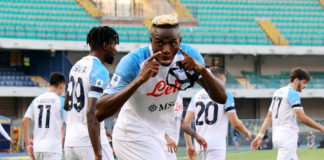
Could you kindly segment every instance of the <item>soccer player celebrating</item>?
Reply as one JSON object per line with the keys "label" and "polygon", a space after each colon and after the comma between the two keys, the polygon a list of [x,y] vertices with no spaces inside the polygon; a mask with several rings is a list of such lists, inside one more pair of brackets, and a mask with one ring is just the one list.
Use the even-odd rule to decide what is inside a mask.
{"label": "soccer player celebrating", "polygon": [[[224,88],[212,74],[205,68],[203,59],[200,53],[190,46],[181,43],[180,28],[178,21],[174,16],[168,15],[164,15],[156,17],[152,21],[152,27],[150,39],[151,45],[140,48],[124,56],[118,65],[107,90],[104,91],[105,94],[98,100],[96,116],[100,121],[107,117],[111,116],[121,109],[115,126],[113,132],[113,142],[114,150],[118,159],[122,160],[127,159],[144,159],[165,160],[166,158],[163,149],[165,145],[165,135],[168,121],[174,110],[174,103],[178,95],[179,89],[184,89],[180,83],[189,82],[191,87],[193,78],[184,78],[187,77],[192,77],[193,72],[200,75],[196,78],[198,83],[205,88],[212,99],[220,103],[226,103],[226,96]],[[196,135],[189,127],[183,128],[185,132]],[[169,81],[172,74],[177,80]]]}
{"label": "soccer player celebrating", "polygon": [[[243,123],[239,120],[235,109],[233,96],[230,92],[226,92],[227,96],[227,100],[225,104],[216,103],[212,100],[204,89],[202,89],[193,96],[189,105],[184,122],[185,126],[190,126],[192,120],[195,119],[195,123],[196,129],[198,134],[205,138],[208,143],[207,151],[203,151],[200,146],[196,144],[195,149],[192,144],[191,139],[188,135],[185,134],[185,138],[187,147],[187,153],[190,159],[194,159],[196,153],[195,151],[196,149],[201,160],[225,160],[226,152],[226,140],[228,124],[229,121],[235,129],[241,132],[246,136],[248,141],[251,137],[251,134],[246,128]],[[213,67],[209,69],[217,78],[221,79],[225,86],[226,78],[225,73],[223,69],[218,67]]]}
{"label": "soccer player celebrating", "polygon": [[[65,85],[66,81],[63,74],[54,72],[50,77],[50,84],[49,91],[40,95],[34,99],[28,108],[23,119],[22,123],[24,139],[25,144],[29,155],[32,159],[39,160],[61,160],[62,148],[62,143],[61,131],[64,120],[64,114],[65,112],[63,108],[64,104],[64,99],[62,95],[65,89]],[[31,120],[34,120],[34,127],[33,131],[34,135],[33,144],[30,144],[29,133],[30,124]]]}
{"label": "soccer player celebrating", "polygon": [[297,153],[296,155],[299,128],[297,124],[296,117],[303,123],[315,129],[319,130],[324,134],[324,126],[317,123],[305,114],[303,108],[301,104],[300,92],[305,88],[307,84],[310,80],[310,76],[309,72],[304,69],[300,68],[296,68],[291,71],[290,76],[290,82],[288,86],[278,89],[273,95],[271,104],[267,115],[260,130],[258,135],[251,144],[251,148],[254,152],[261,144],[265,132],[272,121],[272,135],[273,143],[278,149],[277,160],[298,160]]}
{"label": "soccer player celebrating", "polygon": [[87,41],[90,47],[90,54],[84,57],[73,66],[70,72],[66,98],[65,108],[67,111],[67,122],[65,144],[65,155],[67,160],[113,160],[112,148],[109,145],[104,125],[104,122],[99,123],[95,116],[96,104],[97,100],[101,95],[104,89],[108,85],[109,77],[109,73],[103,63],[111,64],[113,61],[115,53],[117,52],[115,48],[119,41],[118,33],[113,29],[107,26],[93,27],[88,34]]}

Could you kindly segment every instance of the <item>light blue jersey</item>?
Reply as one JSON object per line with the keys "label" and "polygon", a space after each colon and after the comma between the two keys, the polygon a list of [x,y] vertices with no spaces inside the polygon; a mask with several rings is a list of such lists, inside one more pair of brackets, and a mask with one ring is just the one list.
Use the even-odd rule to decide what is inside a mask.
{"label": "light blue jersey", "polygon": [[[97,57],[92,56],[88,56],[84,57],[75,64],[72,68],[70,72],[69,78],[69,82],[67,88],[68,93],[69,91],[69,101],[68,99],[69,110],[67,114],[67,122],[66,137],[65,146],[91,146],[90,137],[89,139],[88,131],[86,113],[88,102],[88,98],[98,98],[102,95],[103,91],[107,86],[109,81],[109,73],[107,69],[100,61]],[[105,133],[104,122],[101,122],[101,143],[108,143]]]}
{"label": "light blue jersey", "polygon": [[[128,100],[122,108],[119,114],[118,119],[114,128],[113,138],[121,140],[132,141],[140,140],[142,138],[146,136],[153,136],[157,141],[160,144],[164,147],[164,136],[169,118],[173,114],[175,102],[179,91],[177,88],[170,86],[166,84],[166,78],[169,71],[170,67],[175,65],[179,61],[185,59],[180,51],[175,55],[173,62],[170,66],[160,66],[158,73],[155,77],[151,77],[148,81],[141,85],[136,91]],[[150,46],[146,46],[138,49],[124,56],[118,65],[107,90],[104,91],[105,93],[112,94],[120,91],[133,81],[140,72],[145,62],[153,53],[153,52]],[[200,53],[190,46],[182,43],[180,46],[185,52],[204,65],[204,61]],[[172,82],[180,88],[180,84],[175,81]]]}

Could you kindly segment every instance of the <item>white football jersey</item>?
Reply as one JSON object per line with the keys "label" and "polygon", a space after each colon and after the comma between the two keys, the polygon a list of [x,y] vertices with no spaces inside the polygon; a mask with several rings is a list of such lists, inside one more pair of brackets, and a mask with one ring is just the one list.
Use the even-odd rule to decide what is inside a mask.
{"label": "white football jersey", "polygon": [[45,152],[62,153],[62,140],[61,131],[64,119],[65,112],[63,108],[64,104],[64,98],[52,92],[47,92],[39,96],[34,99],[28,108],[24,116],[30,118],[34,121],[33,140],[33,144],[34,152]]}
{"label": "white football jersey", "polygon": [[179,92],[177,99],[175,103],[174,111],[172,116],[169,119],[168,127],[167,128],[166,132],[171,139],[175,141],[175,142],[177,145],[179,141],[179,137],[180,131],[181,123],[183,111],[183,97],[182,92]]}
{"label": "white football jersey", "polygon": [[272,101],[270,106],[269,111],[272,112],[272,121],[273,137],[274,139],[284,137],[294,136],[298,136],[299,129],[297,123],[296,116],[293,110],[296,109],[304,109],[301,105],[300,93],[295,90],[289,86],[287,86],[277,90],[274,94],[272,98]]}
{"label": "white football jersey", "polygon": [[[225,112],[236,112],[235,107],[233,96],[230,92],[226,92],[227,96],[227,100],[225,104],[219,104],[211,100],[207,92],[203,89],[197,93],[193,96],[188,107],[187,111],[190,111],[194,112],[196,131],[199,135],[203,137],[208,143],[208,149],[226,149],[226,140],[228,125],[229,120]],[[195,146],[196,150],[200,151],[200,146],[196,141]]]}
{"label": "white football jersey", "polygon": [[[151,136],[163,147],[165,143],[165,135],[168,122],[174,111],[174,106],[179,90],[174,87],[167,85],[166,80],[170,67],[175,66],[177,61],[184,59],[180,50],[175,56],[174,60],[170,66],[160,66],[158,74],[154,77],[152,77],[146,82],[140,86],[124,105],[119,113],[117,121],[113,131],[113,138],[126,141],[134,141],[141,140],[142,137]],[[138,49],[124,56],[118,65],[107,90],[103,91],[106,93],[111,94],[118,92],[127,86],[140,72],[147,58],[149,58],[153,53],[150,46],[146,46]],[[188,45],[182,44],[179,46],[186,52],[202,64],[204,64],[202,56],[194,49]],[[182,85],[174,80],[170,82],[179,87]]]}
{"label": "white football jersey", "polygon": [[[97,57],[92,56],[88,56],[84,57],[75,64],[72,68],[70,72],[69,78],[69,82],[67,88],[70,97],[68,101],[69,109],[67,113],[67,123],[66,131],[65,146],[91,146],[90,138],[88,132],[86,112],[88,103],[88,97],[99,98],[106,87],[108,83],[109,79],[109,73],[105,66],[103,65]],[[100,122],[100,129],[101,143],[109,143],[105,131],[104,122]]]}

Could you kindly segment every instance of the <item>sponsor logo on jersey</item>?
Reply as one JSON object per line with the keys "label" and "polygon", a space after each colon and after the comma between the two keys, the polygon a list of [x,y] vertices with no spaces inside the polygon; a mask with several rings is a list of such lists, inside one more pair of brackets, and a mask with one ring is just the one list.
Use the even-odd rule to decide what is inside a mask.
{"label": "sponsor logo on jersey", "polygon": [[116,87],[118,84],[121,78],[120,75],[116,74],[114,74],[110,83],[111,86]]}
{"label": "sponsor logo on jersey", "polygon": [[164,111],[169,109],[173,107],[174,107],[175,102],[173,101],[169,102],[167,102],[163,104],[159,104],[159,106],[158,106],[154,104],[151,105],[147,107],[150,112],[159,111]]}
{"label": "sponsor logo on jersey", "polygon": [[[152,92],[148,93],[147,92],[147,96],[159,97],[163,95],[168,95],[172,93],[176,93],[178,90],[178,89],[168,85],[167,84],[165,80],[162,80],[158,82],[155,86]],[[179,87],[180,88],[183,86],[175,80],[175,85]]]}

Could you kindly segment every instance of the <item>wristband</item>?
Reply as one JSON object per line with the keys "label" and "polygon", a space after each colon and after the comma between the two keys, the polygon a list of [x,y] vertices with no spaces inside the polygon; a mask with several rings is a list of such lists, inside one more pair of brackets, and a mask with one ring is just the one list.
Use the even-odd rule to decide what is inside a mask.
{"label": "wristband", "polygon": [[264,134],[260,133],[259,132],[258,137],[263,138],[264,136]]}

